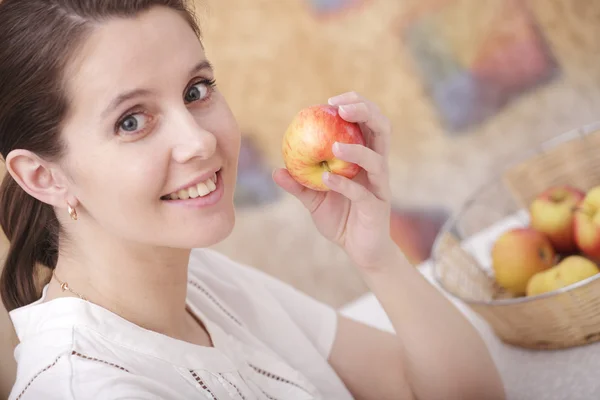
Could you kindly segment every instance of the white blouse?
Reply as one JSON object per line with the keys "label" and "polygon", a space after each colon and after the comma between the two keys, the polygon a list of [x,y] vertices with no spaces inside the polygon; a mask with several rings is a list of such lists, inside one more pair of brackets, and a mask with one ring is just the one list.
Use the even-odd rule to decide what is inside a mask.
{"label": "white blouse", "polygon": [[336,311],[260,271],[238,263],[212,250],[200,249],[192,251],[190,260],[187,305],[204,323],[215,347],[198,346],[144,329],[95,304],[76,298],[60,298],[44,303],[45,287],[41,300],[12,311],[10,315],[20,341],[14,353],[18,366],[17,379],[9,399],[53,400],[108,399],[206,399],[215,400],[228,399],[249,400],[352,399],[351,395],[327,361],[336,331]]}

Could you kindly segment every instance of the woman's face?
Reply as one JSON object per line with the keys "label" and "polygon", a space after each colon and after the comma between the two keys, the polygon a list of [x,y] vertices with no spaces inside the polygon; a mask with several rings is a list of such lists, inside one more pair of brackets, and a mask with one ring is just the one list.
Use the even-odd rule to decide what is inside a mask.
{"label": "woman's face", "polygon": [[62,130],[67,151],[61,165],[69,179],[70,195],[77,199],[78,223],[91,224],[120,240],[146,245],[188,248],[209,246],[223,239],[230,233],[234,223],[233,197],[240,140],[238,126],[224,98],[214,86],[214,75],[199,40],[181,15],[167,8],[155,8],[134,19],[115,19],[99,25],[85,42],[68,69],[67,86],[71,109]]}

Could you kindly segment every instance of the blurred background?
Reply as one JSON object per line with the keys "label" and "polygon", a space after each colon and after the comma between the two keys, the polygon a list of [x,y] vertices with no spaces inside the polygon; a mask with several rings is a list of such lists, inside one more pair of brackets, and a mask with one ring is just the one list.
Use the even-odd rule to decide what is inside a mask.
{"label": "blurred background", "polygon": [[217,82],[238,118],[244,137],[236,201],[238,208],[236,229],[229,238],[214,248],[237,260],[257,267],[334,306],[340,306],[367,291],[344,253],[318,235],[306,211],[294,198],[278,190],[269,178],[273,167],[282,166],[281,140],[286,127],[298,110],[314,103],[323,103],[332,95],[354,89],[379,104],[394,126],[390,163],[395,212],[390,225],[394,239],[415,265],[427,258],[439,225],[481,184],[493,178],[504,165],[546,140],[597,119],[600,97],[600,2],[579,0],[248,0],[195,0],[208,54],[217,69]]}

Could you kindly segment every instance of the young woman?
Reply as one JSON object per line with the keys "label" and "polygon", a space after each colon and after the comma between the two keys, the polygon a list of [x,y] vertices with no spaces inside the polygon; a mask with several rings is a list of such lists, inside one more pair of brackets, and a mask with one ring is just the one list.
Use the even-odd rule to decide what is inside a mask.
{"label": "young woman", "polygon": [[[329,98],[344,119],[360,124],[369,146],[337,145],[333,149],[337,157],[359,164],[364,169],[354,181],[328,174],[323,177],[331,192],[313,192],[297,184],[283,168],[274,172],[274,180],[307,207],[319,232],[346,251],[392,320],[397,335],[384,333],[336,315],[335,310],[254,269],[206,249],[227,237],[234,225],[233,196],[241,134],[225,100],[215,86],[215,74],[205,54],[196,21],[183,0],[4,0],[0,5],[0,150],[8,171],[0,191],[1,224],[11,243],[1,282],[1,294],[21,342],[15,351],[19,372],[10,399],[435,399],[503,399],[503,386],[482,339],[460,313],[407,262],[389,237],[390,192],[386,162],[391,130],[389,122],[373,103],[353,92]],[[52,269],[51,279],[41,279],[36,272],[41,264]]]}

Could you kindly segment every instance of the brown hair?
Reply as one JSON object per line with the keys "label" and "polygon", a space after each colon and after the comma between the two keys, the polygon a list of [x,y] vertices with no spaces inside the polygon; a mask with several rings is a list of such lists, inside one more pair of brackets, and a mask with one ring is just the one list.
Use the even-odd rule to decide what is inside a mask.
{"label": "brown hair", "polygon": [[[69,103],[64,90],[64,72],[68,64],[95,24],[111,18],[131,18],[156,6],[164,6],[180,12],[200,39],[200,31],[193,13],[185,0],[0,0],[0,155],[5,159],[14,148],[28,150],[47,160],[58,160],[66,151],[60,137],[61,124],[68,111]],[[41,202],[27,194],[6,172],[0,188],[0,225],[10,242],[8,253],[0,280],[0,295],[5,306],[9,311],[35,301],[39,296],[35,274],[37,263],[54,269],[58,258],[58,236],[60,227],[52,206]]]}

